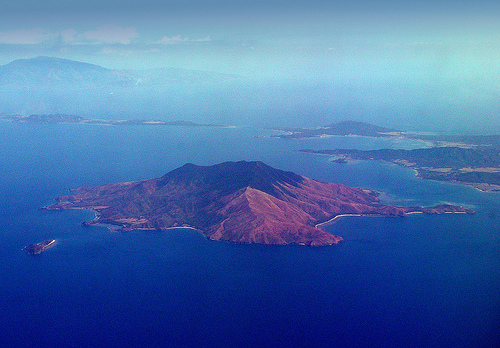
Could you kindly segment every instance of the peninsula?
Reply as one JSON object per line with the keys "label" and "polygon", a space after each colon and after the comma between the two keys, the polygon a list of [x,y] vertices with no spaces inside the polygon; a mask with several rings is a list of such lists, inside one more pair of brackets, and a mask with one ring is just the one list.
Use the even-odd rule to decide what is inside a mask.
{"label": "peninsula", "polygon": [[316,138],[331,136],[357,136],[404,139],[422,142],[426,147],[409,150],[403,149],[387,149],[369,150],[347,149],[302,149],[301,152],[331,155],[333,163],[344,164],[351,160],[380,160],[389,162],[415,170],[420,178],[461,183],[466,184],[485,192],[500,192],[500,135],[443,135],[401,131],[362,122],[352,121],[343,121],[325,126],[314,128],[275,128],[274,130],[283,131],[288,133],[274,136],[287,139]]}
{"label": "peninsula", "polygon": [[117,225],[123,230],[162,230],[178,227],[190,227],[198,230],[209,239],[241,243],[252,243],[274,245],[296,244],[314,246],[334,245],[343,240],[340,236],[333,235],[315,227],[340,215],[349,214],[401,216],[417,212],[436,214],[449,212],[474,213],[459,206],[443,205],[432,207],[399,207],[381,204],[376,193],[366,189],[354,188],[339,184],[323,182],[271,167],[261,162],[223,162],[212,166],[202,166],[187,164],[159,178],[146,180],[79,188],[76,194],[58,197],[58,203],[42,208],[52,210],[83,208],[94,210],[97,217],[93,220],[84,222],[85,226],[103,223]]}
{"label": "peninsula", "polygon": [[30,244],[23,248],[23,250],[30,254],[40,254],[47,249],[55,244],[56,240],[45,240],[45,241],[38,243],[34,244]]}
{"label": "peninsula", "polygon": [[493,146],[483,146],[459,147],[444,146],[428,148],[407,150],[398,149],[362,150],[347,149],[317,150],[304,149],[303,152],[332,155],[336,163],[345,163],[349,160],[380,160],[389,162],[415,170],[418,176],[425,179],[456,182],[470,185],[482,191],[495,192],[500,192],[500,149]]}

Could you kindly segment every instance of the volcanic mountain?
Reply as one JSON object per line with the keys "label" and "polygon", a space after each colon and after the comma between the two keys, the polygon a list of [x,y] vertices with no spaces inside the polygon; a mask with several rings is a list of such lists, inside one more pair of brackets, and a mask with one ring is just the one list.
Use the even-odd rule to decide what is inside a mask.
{"label": "volcanic mountain", "polygon": [[187,164],[156,179],[79,188],[76,194],[59,197],[58,202],[44,209],[61,209],[88,208],[97,212],[96,219],[84,223],[88,225],[106,223],[122,226],[122,230],[143,229],[166,229],[174,227],[193,227],[210,239],[234,242],[282,245],[287,244],[301,244],[315,246],[338,244],[343,238],[328,233],[314,226],[342,214],[374,214],[396,216],[403,216],[411,212],[441,213],[446,212],[471,212],[457,206],[445,205],[430,208],[412,207],[398,207],[381,204],[374,192],[364,189],[352,188],[339,184],[323,182],[273,168],[261,162],[227,162],[211,166],[201,166]]}

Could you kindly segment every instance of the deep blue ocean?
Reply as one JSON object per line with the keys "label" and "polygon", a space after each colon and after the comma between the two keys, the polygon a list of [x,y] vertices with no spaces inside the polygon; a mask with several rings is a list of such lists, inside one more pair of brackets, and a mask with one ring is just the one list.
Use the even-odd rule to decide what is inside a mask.
{"label": "deep blue ocean", "polygon": [[[121,127],[68,124],[19,124],[0,122],[0,343],[6,347],[306,347],[500,347],[500,194],[482,193],[467,186],[421,180],[410,170],[380,162],[353,162],[343,165],[330,162],[329,157],[296,152],[302,148],[414,148],[417,143],[359,137],[300,140],[285,140],[269,137],[270,131],[248,128]],[[418,214],[403,218],[345,218],[328,227],[328,231],[342,236],[345,240],[337,246],[324,247],[240,245],[207,240],[197,232],[189,230],[111,232],[103,227],[84,227],[80,223],[93,217],[89,211],[46,211],[37,209],[74,188],[157,177],[188,162],[209,165],[229,160],[260,160],[272,166],[317,179],[378,190],[387,203],[405,205],[430,205],[446,202],[464,205],[478,211],[475,215],[449,214],[434,216]],[[40,255],[29,255],[21,250],[26,244],[54,238],[58,244]]]}

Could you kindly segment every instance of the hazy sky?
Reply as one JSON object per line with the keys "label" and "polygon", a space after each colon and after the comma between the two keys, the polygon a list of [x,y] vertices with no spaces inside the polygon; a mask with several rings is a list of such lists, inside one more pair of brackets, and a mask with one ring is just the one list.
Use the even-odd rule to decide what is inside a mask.
{"label": "hazy sky", "polygon": [[500,54],[500,2],[485,0],[448,1],[372,0],[329,1],[325,0],[292,1],[274,0],[253,0],[249,1],[227,0],[157,0],[130,1],[100,0],[75,1],[57,0],[38,1],[32,0],[0,0],[0,65],[15,59],[45,55],[76,59],[99,64],[111,68],[140,68],[169,66],[231,72],[251,76],[316,76],[369,74],[389,78],[403,74],[428,74],[435,70],[441,74],[464,75],[488,74],[497,71]]}
{"label": "hazy sky", "polygon": [[[303,123],[312,125],[330,122],[332,117],[360,119],[386,125],[406,127],[439,122],[451,131],[458,129],[477,129],[483,132],[500,131],[500,1],[494,0],[332,0],[250,0],[246,1],[230,0],[96,0],[78,1],[56,0],[0,0],[0,65],[16,59],[43,55],[72,59],[120,69],[175,67],[237,74],[256,79],[274,79],[285,86],[291,81],[310,86],[307,93],[293,94],[273,88],[259,107],[266,111],[270,105],[286,105],[289,110],[294,110]],[[315,108],[316,119],[303,115]]]}

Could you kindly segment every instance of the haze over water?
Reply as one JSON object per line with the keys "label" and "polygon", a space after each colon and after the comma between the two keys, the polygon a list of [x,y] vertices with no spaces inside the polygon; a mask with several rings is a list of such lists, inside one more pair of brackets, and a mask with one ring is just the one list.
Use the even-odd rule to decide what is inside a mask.
{"label": "haze over water", "polygon": [[4,3],[0,16],[0,64],[6,64],[16,59],[47,56],[71,59],[100,65],[110,69],[146,69],[166,67],[210,71],[241,76],[238,82],[213,86],[177,86],[162,90],[148,89],[130,92],[110,91],[103,95],[93,91],[67,95],[64,91],[48,98],[34,94],[34,102],[22,97],[17,101],[7,96],[1,103],[5,112],[35,113],[74,112],[113,118],[150,115],[170,120],[185,116],[194,121],[267,126],[285,123],[294,126],[318,126],[341,120],[353,119],[402,129],[485,134],[500,132],[499,99],[500,86],[497,77],[500,71],[499,50],[500,35],[499,4],[491,1],[400,1],[386,0],[322,1],[239,1],[217,0],[162,1],[150,0],[140,2],[107,0],[81,3],[54,0],[43,2],[25,0]]}

